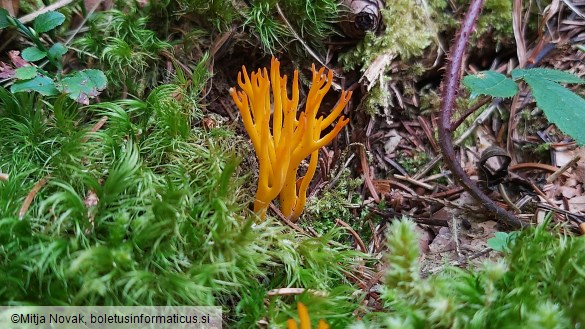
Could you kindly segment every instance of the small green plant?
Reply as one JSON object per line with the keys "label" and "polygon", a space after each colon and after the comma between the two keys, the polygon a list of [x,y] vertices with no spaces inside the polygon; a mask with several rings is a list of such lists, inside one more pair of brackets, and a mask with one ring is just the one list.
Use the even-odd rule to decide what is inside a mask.
{"label": "small green plant", "polygon": [[501,252],[505,252],[509,251],[509,244],[513,243],[514,239],[518,236],[519,232],[509,232],[511,233],[503,232],[495,232],[494,237],[487,240],[487,245],[494,250]]}
{"label": "small green plant", "polygon": [[[32,41],[35,45],[25,48],[22,52],[22,58],[12,59],[15,69],[9,77],[15,79],[9,91],[13,93],[35,91],[45,96],[53,96],[63,93],[79,103],[88,104],[90,99],[97,96],[106,88],[107,82],[105,75],[99,70],[89,69],[73,72],[69,74],[63,74],[63,57],[69,49],[63,44],[58,42],[47,48],[38,34],[52,31],[64,22],[65,16],[58,12],[50,11],[40,15],[33,21],[33,28],[25,26],[17,19],[9,15],[6,10],[0,8],[0,29],[12,26],[17,28],[23,35]],[[31,63],[47,60],[58,72],[53,74],[43,69],[43,64],[36,65]]]}
{"label": "small green plant", "polygon": [[278,19],[275,15],[275,11],[273,5],[268,1],[261,0],[253,2],[244,25],[247,26],[251,26],[266,51],[270,52],[284,47],[283,39],[290,37],[290,33],[282,23]]}
{"label": "small green plant", "polygon": [[429,162],[430,159],[428,153],[416,151],[413,152],[413,154],[408,154],[398,150],[396,160],[404,169],[408,174],[414,174],[422,167]]}
{"label": "small green plant", "polygon": [[581,145],[585,144],[585,102],[583,98],[564,87],[559,83],[580,84],[585,84],[584,80],[572,74],[558,70],[543,68],[533,68],[531,69],[516,69],[511,72],[511,78],[494,71],[486,71],[464,77],[463,84],[471,90],[472,95],[488,95],[494,97],[512,97],[518,92],[517,81],[522,80],[530,87],[537,105],[545,114],[549,121],[557,125],[559,129],[573,137]]}

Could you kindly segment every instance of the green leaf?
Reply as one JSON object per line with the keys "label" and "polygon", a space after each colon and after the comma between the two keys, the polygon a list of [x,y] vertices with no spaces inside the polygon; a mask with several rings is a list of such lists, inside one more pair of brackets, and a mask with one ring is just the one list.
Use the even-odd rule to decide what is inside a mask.
{"label": "green leaf", "polygon": [[48,53],[51,58],[60,59],[63,55],[67,53],[68,49],[62,43],[58,42],[59,43],[55,43],[48,51]]}
{"label": "green leaf", "polygon": [[40,60],[46,57],[47,53],[43,51],[36,47],[28,47],[22,51],[22,58],[28,62],[32,62]]}
{"label": "green leaf", "polygon": [[15,71],[15,77],[20,80],[26,80],[34,78],[37,74],[37,68],[34,66],[22,66],[24,67],[17,68]]}
{"label": "green leaf", "polygon": [[500,252],[509,251],[508,245],[513,242],[519,234],[519,232],[512,232],[508,233],[504,232],[495,232],[494,237],[487,240],[487,245],[494,250]]}
{"label": "green leaf", "polygon": [[100,92],[106,88],[107,82],[106,78],[103,72],[99,70],[89,69],[74,73],[73,75],[64,78],[55,86],[61,91],[74,100],[82,104],[89,104],[89,99],[95,97],[100,94]]}
{"label": "green leaf", "polygon": [[494,71],[484,71],[474,75],[468,75],[463,78],[463,83],[473,94],[488,95],[494,97],[511,97],[515,95],[518,89],[516,84],[513,80],[498,72]]}
{"label": "green leaf", "polygon": [[548,80],[531,76],[522,77],[531,88],[538,107],[542,109],[550,122],[556,124],[559,129],[571,136],[581,145],[585,144],[585,100],[569,90],[555,82]]}
{"label": "green leaf", "polygon": [[7,27],[11,25],[8,19],[9,15],[8,11],[6,9],[2,8],[0,8],[0,29],[6,28]]}
{"label": "green leaf", "polygon": [[585,80],[582,79],[570,73],[558,70],[545,68],[533,68],[531,69],[516,69],[511,72],[512,77],[517,80],[518,79],[532,78],[539,79],[544,79],[556,82],[563,83],[572,83],[581,84],[585,83]]}
{"label": "green leaf", "polygon": [[34,21],[33,25],[35,30],[39,33],[43,33],[52,30],[63,23],[65,19],[64,15],[58,12],[50,11],[45,13],[38,16]]}
{"label": "green leaf", "polygon": [[59,94],[59,91],[55,87],[53,80],[45,76],[37,75],[36,77],[30,80],[16,82],[12,85],[10,89],[12,93],[23,92],[36,91],[45,96],[50,96]]}

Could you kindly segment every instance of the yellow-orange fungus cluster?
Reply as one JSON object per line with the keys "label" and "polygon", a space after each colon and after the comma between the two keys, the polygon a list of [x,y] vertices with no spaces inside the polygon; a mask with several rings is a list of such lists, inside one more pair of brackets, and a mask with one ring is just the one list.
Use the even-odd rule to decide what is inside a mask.
{"label": "yellow-orange fungus cluster", "polygon": [[[311,323],[309,315],[308,310],[304,304],[298,302],[297,309],[298,307],[298,312],[300,323],[300,329],[311,329]],[[287,329],[298,329],[297,322],[293,319],[289,319],[287,322]],[[329,325],[323,320],[319,320],[317,329],[329,329]]]}
{"label": "yellow-orange fungus cluster", "polygon": [[[293,81],[291,86],[292,94],[290,98],[287,89],[287,75],[280,76],[280,62],[272,57],[270,72],[265,67],[249,75],[244,66],[238,74],[238,84],[242,90],[230,89],[230,94],[240,111],[245,128],[251,139],[259,164],[259,177],[254,209],[263,219],[270,202],[278,196],[283,215],[293,221],[298,220],[305,206],[307,189],[317,167],[319,149],[331,142],[349,121],[342,116],[330,132],[321,137],[322,131],[331,125],[340,115],[351,96],[351,91],[342,91],[340,99],[328,116],[316,118],[322,99],[330,88],[333,76],[330,70],[326,75],[323,68],[317,71],[313,65],[312,83],[306,101],[305,110],[297,116],[299,97],[298,71],[294,71]],[[303,160],[311,155],[306,175],[297,181],[297,170]]]}

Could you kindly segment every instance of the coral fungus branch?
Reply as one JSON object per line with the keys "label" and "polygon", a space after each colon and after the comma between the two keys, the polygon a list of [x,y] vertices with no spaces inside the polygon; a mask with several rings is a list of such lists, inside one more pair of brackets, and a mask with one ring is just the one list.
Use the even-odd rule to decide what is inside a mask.
{"label": "coral fungus branch", "polygon": [[[238,84],[242,90],[230,89],[230,93],[241,113],[244,126],[250,137],[259,162],[259,177],[254,209],[263,218],[270,202],[278,196],[283,215],[293,221],[298,220],[305,206],[307,189],[315,173],[318,161],[318,150],[329,143],[350,120],[339,116],[351,97],[351,91],[342,91],[340,99],[331,112],[325,118],[317,116],[322,100],[331,87],[333,76],[332,71],[325,72],[324,68],[317,71],[313,65],[312,83],[307,98],[305,110],[297,116],[299,96],[298,71],[294,70],[291,98],[288,96],[286,75],[280,76],[280,62],[273,57],[269,74],[266,68],[257,70],[249,76],[244,66],[238,76]],[[311,159],[305,176],[297,182],[298,166],[310,155]],[[322,131],[330,126],[338,117],[340,118],[330,132],[321,137]]]}
{"label": "coral fungus branch", "polygon": [[523,222],[514,215],[500,207],[484,193],[477,186],[467,175],[462,168],[457,162],[457,157],[455,156],[453,142],[451,138],[451,119],[461,78],[461,67],[466,47],[471,33],[475,25],[478,16],[482,8],[483,0],[473,0],[464,19],[461,29],[458,33],[450,54],[450,59],[447,67],[443,84],[442,101],[441,105],[438,131],[441,150],[446,163],[455,177],[471,195],[481,201],[486,209],[493,213],[505,223],[513,227],[523,227]]}

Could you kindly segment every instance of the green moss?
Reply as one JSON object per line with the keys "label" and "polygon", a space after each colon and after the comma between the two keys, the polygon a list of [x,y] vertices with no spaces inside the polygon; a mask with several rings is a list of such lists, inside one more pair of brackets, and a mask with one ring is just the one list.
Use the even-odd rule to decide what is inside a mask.
{"label": "green moss", "polygon": [[108,78],[108,90],[111,96],[115,96],[125,91],[136,96],[142,96],[144,92],[156,86],[162,78],[165,69],[161,55],[164,52],[172,52],[171,44],[158,38],[155,32],[147,28],[149,17],[144,17],[138,12],[125,13],[120,11],[112,11],[98,14],[90,24],[90,30],[85,35],[74,42],[74,46],[79,49],[79,53],[82,59],[89,60],[93,53],[98,56],[100,60],[99,65]]}
{"label": "green moss", "polygon": [[[506,0],[486,0],[481,14],[476,25],[476,30],[471,37],[474,41],[486,34],[490,34],[490,40],[496,40],[497,45],[509,41],[513,38],[512,21],[512,1]],[[453,1],[437,0],[429,0],[429,5],[433,10],[433,19],[441,31],[453,31],[459,28],[462,15],[467,9],[470,1],[460,0]],[[454,11],[461,13],[461,17],[454,16]],[[537,15],[532,16],[537,17]]]}
{"label": "green moss", "polygon": [[[332,0],[288,0],[278,2],[274,0],[253,0],[246,16],[244,26],[248,26],[257,37],[266,52],[273,53],[286,49],[291,42],[297,50],[306,51],[295,38],[295,34],[314,48],[323,49],[323,40],[334,33],[331,23],[336,20],[339,2]],[[291,27],[286,24],[277,9],[277,2],[284,17]]]}
{"label": "green moss", "polygon": [[396,160],[408,174],[414,174],[421,168],[430,160],[429,155],[425,152],[417,152],[415,151],[413,155],[409,155],[403,152],[397,152]]}
{"label": "green moss", "polygon": [[372,116],[379,113],[380,109],[384,109],[389,107],[392,100],[392,96],[387,85],[386,81],[391,79],[387,77],[383,77],[384,80],[375,84],[366,96],[364,102],[363,101],[364,106],[363,108],[366,113]]}
{"label": "green moss", "polygon": [[323,192],[319,197],[311,198],[308,200],[303,220],[309,225],[313,227],[320,234],[327,232],[336,226],[335,220],[338,218],[347,221],[353,216],[347,206],[354,204],[359,204],[361,200],[358,194],[354,193],[354,199],[349,201],[347,196],[363,184],[363,180],[350,177],[351,171],[346,168],[337,182],[335,186]]}
{"label": "green moss", "polygon": [[234,2],[225,0],[177,0],[178,11],[181,15],[194,17],[200,27],[212,27],[220,31],[225,31],[229,29],[234,21],[239,18],[237,10],[234,6]]}

